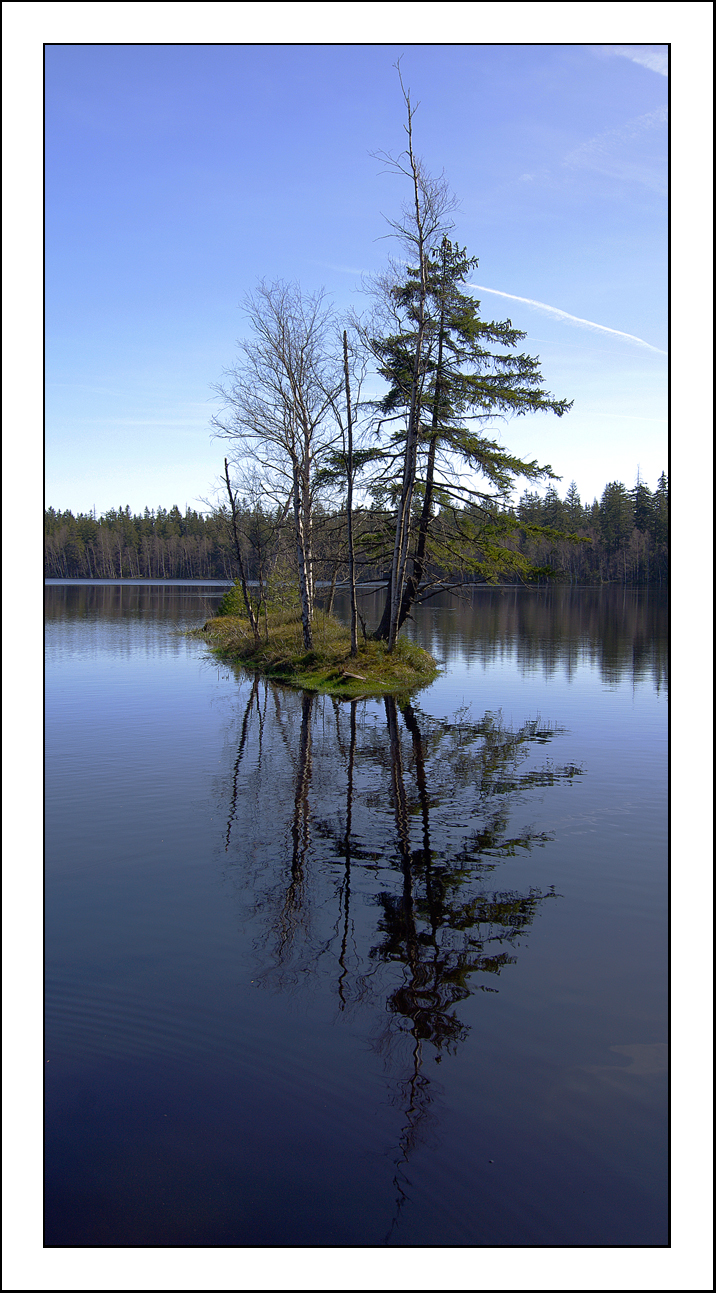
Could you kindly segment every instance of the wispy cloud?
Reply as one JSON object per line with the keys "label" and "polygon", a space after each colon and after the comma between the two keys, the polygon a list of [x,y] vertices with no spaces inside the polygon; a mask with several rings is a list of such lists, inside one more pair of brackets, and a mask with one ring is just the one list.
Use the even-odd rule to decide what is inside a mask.
{"label": "wispy cloud", "polygon": [[668,78],[668,52],[665,46],[631,45],[596,46],[596,52],[602,56],[617,56],[626,58],[663,76]]}
{"label": "wispy cloud", "polygon": [[475,284],[465,284],[474,290],[485,292],[509,299],[515,300],[545,312],[555,317],[577,326],[619,337],[663,355],[668,353],[635,336],[570,314],[558,308],[545,303]]}
{"label": "wispy cloud", "polygon": [[615,144],[621,144],[636,139],[646,132],[666,124],[668,117],[668,106],[664,104],[650,112],[631,119],[619,126],[592,137],[567,156],[567,161],[595,152],[602,153]]}
{"label": "wispy cloud", "polygon": [[662,105],[650,112],[631,119],[619,126],[594,136],[570,152],[564,159],[563,165],[571,167],[584,167],[622,179],[635,180],[659,191],[666,191],[666,177],[663,168],[628,150],[629,146],[648,132],[662,127],[668,120],[668,105]]}

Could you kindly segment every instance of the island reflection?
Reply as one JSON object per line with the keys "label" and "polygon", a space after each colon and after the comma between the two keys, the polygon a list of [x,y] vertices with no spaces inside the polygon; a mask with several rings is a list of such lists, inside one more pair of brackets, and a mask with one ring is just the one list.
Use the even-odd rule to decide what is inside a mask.
{"label": "island reflection", "polygon": [[470,1030],[459,1014],[459,1005],[476,992],[496,992],[500,973],[516,963],[521,941],[543,903],[556,896],[553,887],[499,888],[492,875],[506,861],[545,846],[552,837],[516,820],[532,793],[582,776],[579,766],[556,766],[545,751],[561,731],[538,716],[509,727],[499,712],[487,711],[476,721],[464,709],[442,723],[397,700],[340,702],[328,697],[282,688],[238,671],[243,693],[228,776],[216,790],[226,807],[223,852],[250,928],[255,957],[254,982],[278,992],[321,991],[331,997],[337,1012],[358,1011],[365,1017],[370,1044],[384,1059],[401,1117],[401,1132],[392,1154],[397,1207],[385,1242],[389,1242],[407,1195],[409,1156],[434,1124],[436,1084],[428,1074],[428,1058],[437,1063],[455,1051]]}

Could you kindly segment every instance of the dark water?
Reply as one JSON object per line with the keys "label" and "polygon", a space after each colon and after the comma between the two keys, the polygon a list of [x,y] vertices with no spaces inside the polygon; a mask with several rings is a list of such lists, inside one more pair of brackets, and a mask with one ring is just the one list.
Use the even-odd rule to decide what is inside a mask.
{"label": "dark water", "polygon": [[410,630],[445,664],[445,673],[407,707],[372,700],[348,704],[268,685],[216,663],[182,628],[202,623],[220,587],[83,585],[47,588],[46,1241],[47,1246],[639,1246],[667,1244],[666,1007],[666,607],[651,594],[621,590],[477,591],[464,602],[429,603]]}

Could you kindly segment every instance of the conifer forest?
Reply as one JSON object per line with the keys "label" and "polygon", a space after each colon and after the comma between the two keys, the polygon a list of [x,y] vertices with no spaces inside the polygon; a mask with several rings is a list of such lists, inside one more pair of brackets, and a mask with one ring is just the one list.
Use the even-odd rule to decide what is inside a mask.
{"label": "conifer forest", "polygon": [[[641,480],[631,490],[617,480],[606,485],[600,498],[584,505],[573,482],[562,497],[552,484],[542,496],[526,490],[514,507],[493,507],[492,521],[510,526],[504,544],[527,559],[528,573],[489,570],[477,538],[472,545],[460,534],[462,516],[446,510],[437,518],[446,541],[441,560],[432,560],[430,575],[441,582],[558,583],[593,585],[612,583],[665,586],[668,578],[668,480],[663,473],[653,491]],[[47,507],[45,517],[44,573],[49,578],[235,579],[237,562],[229,508],[220,507],[205,515],[190,508],[153,509],[133,514],[127,505],[98,516]],[[254,501],[238,500],[238,528],[247,578],[257,580],[268,559],[290,565],[294,556],[290,520]],[[347,572],[346,509],[319,509],[315,517],[314,544],[317,580],[342,582]],[[358,583],[382,580],[386,575],[387,549],[381,540],[388,514],[368,506],[355,510]]]}

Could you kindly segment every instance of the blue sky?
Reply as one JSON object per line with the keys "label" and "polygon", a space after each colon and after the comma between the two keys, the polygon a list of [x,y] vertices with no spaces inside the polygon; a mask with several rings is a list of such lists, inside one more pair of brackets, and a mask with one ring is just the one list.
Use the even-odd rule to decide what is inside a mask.
{"label": "blue sky", "polygon": [[415,101],[415,146],[432,172],[443,170],[460,203],[454,237],[480,260],[474,280],[484,317],[507,318],[527,332],[526,350],[540,356],[547,390],[575,401],[572,412],[561,420],[545,414],[496,425],[497,434],[511,450],[554,466],[563,493],[573,478],[586,502],[614,478],[632,486],[638,469],[652,488],[667,463],[667,48],[662,44],[336,45],[226,45],[50,44],[46,50],[46,499],[53,507],[103,511],[112,506],[199,506],[214,490],[225,446],[211,439],[212,386],[232,362],[245,325],[239,302],[258,277],[296,279],[309,291],[324,285],[339,308],[362,305],[360,276],[382,269],[391,248],[384,217],[397,214],[406,191],[370,154],[402,148],[404,111],[394,63],[398,56]]}

